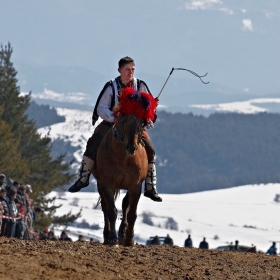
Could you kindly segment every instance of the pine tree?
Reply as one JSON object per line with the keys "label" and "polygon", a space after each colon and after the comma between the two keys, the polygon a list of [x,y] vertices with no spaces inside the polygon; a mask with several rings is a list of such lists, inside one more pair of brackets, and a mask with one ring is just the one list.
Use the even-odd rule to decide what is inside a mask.
{"label": "pine tree", "polygon": [[[24,96],[20,94],[20,89],[17,85],[17,81],[16,77],[17,73],[11,61],[12,49],[9,42],[8,46],[1,46],[0,51],[0,102],[1,106],[0,115],[0,127],[1,145],[1,152],[2,158],[6,158],[6,162],[1,164],[1,172],[6,172],[6,175],[16,180],[22,181],[23,183],[32,185],[33,192],[32,196],[37,205],[37,207],[44,210],[43,215],[46,214],[50,221],[53,215],[54,217],[53,207],[48,208],[49,201],[46,197],[52,190],[59,188],[68,183],[73,179],[73,175],[69,172],[71,164],[64,162],[64,155],[59,155],[54,161],[51,157],[51,139],[48,137],[41,138],[37,131],[34,121],[27,118],[26,111],[30,104],[31,93]],[[74,216],[70,213],[64,217],[66,220],[70,217],[69,221],[79,217],[80,213]],[[50,222],[44,218],[45,223]]]}
{"label": "pine tree", "polygon": [[28,168],[26,160],[22,159],[19,152],[19,140],[15,139],[13,134],[11,131],[11,127],[1,119],[3,111],[3,107],[0,107],[0,160],[1,158],[0,165],[0,173],[8,174],[13,177],[16,176],[19,178],[23,177],[28,171]]}

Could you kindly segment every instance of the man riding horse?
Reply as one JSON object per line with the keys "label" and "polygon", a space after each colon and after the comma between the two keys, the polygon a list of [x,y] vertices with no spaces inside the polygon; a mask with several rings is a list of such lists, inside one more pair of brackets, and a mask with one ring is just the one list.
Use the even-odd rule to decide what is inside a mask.
{"label": "man riding horse", "polygon": [[[106,133],[115,123],[115,117],[113,111],[114,106],[118,105],[119,101],[119,96],[123,89],[130,87],[136,90],[151,94],[148,87],[145,82],[134,77],[135,64],[133,59],[129,57],[120,58],[118,65],[119,66],[118,71],[121,75],[116,78],[106,83],[98,97],[92,117],[92,124],[94,126],[100,115],[103,120],[96,128],[92,136],[88,140],[79,171],[79,176],[76,182],[70,187],[68,191],[74,193],[79,191],[89,185],[89,177],[96,161],[98,147],[103,137]],[[162,202],[162,198],[158,195],[156,187],[156,181],[155,152],[148,134],[145,127],[143,128],[142,137],[142,141],[144,142],[148,160],[148,173],[145,182],[145,187],[144,196],[158,202]],[[152,127],[153,123],[147,123],[146,127]]]}

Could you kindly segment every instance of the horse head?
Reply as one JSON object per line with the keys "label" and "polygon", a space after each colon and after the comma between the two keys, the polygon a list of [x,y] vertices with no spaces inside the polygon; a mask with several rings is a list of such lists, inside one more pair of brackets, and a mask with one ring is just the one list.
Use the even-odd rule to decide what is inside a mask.
{"label": "horse head", "polygon": [[155,117],[156,102],[150,93],[143,92],[137,91],[132,88],[125,88],[119,97],[120,101],[118,107],[114,110],[117,120],[113,128],[114,134],[115,139],[120,142],[125,146],[126,152],[130,155],[135,155],[136,152],[140,143],[143,144],[142,139],[142,132],[146,123],[150,121],[154,121]]}
{"label": "horse head", "polygon": [[125,114],[120,116],[115,125],[113,129],[114,129],[114,135],[116,139],[124,145],[125,149],[128,154],[134,156],[138,148],[138,145],[142,142],[141,137],[142,139],[142,133],[144,120],[136,117],[134,114]]}

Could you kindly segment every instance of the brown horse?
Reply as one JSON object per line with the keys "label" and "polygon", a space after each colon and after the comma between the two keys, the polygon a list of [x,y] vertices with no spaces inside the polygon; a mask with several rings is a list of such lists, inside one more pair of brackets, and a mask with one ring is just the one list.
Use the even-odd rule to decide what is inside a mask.
{"label": "brown horse", "polygon": [[[148,164],[147,155],[141,137],[145,121],[147,121],[147,117],[146,110],[150,110],[154,114],[155,108],[153,100],[145,100],[147,94],[143,97],[144,93],[136,92],[132,89],[127,91],[125,89],[120,97],[120,103],[117,111],[118,117],[113,127],[106,134],[102,140],[98,150],[96,164],[96,169],[93,173],[97,180],[97,185],[101,204],[104,215],[104,229],[103,233],[104,239],[104,244],[110,245],[114,245],[118,244],[131,247],[134,243],[134,226],[137,216],[137,207],[141,192],[141,186],[144,179],[146,178],[148,170]],[[115,200],[121,189],[128,190],[122,202],[122,221],[119,228],[118,237],[117,236],[115,225],[117,216],[117,210],[115,206]]]}

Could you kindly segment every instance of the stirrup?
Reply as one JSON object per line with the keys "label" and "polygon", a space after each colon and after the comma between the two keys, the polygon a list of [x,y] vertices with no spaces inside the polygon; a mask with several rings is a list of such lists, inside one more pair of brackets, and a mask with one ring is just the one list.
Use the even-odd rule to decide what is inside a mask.
{"label": "stirrup", "polygon": [[162,202],[162,199],[155,190],[156,189],[152,189],[150,190],[145,190],[144,195],[145,196],[149,198],[154,201],[158,202]]}
{"label": "stirrup", "polygon": [[78,192],[83,188],[87,187],[89,185],[89,181],[88,179],[86,183],[80,182],[82,181],[78,180],[68,189],[68,193],[69,192],[73,193]]}

